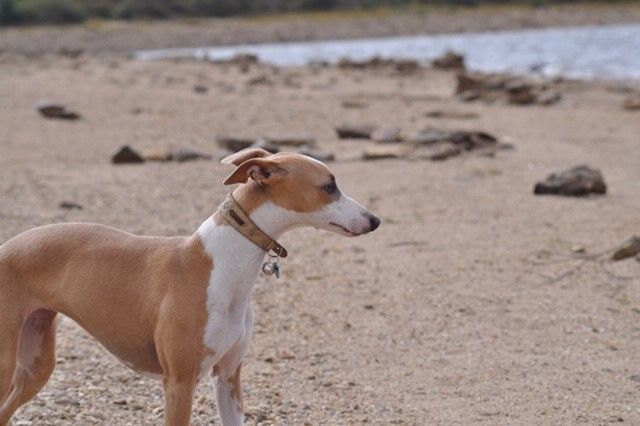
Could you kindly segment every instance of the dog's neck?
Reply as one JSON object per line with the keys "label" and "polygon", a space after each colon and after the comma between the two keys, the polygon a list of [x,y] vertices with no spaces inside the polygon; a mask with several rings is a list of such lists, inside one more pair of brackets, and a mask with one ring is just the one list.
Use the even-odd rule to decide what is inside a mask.
{"label": "dog's neck", "polygon": [[[202,241],[208,254],[213,258],[214,274],[225,281],[219,284],[229,288],[236,293],[234,298],[238,296],[248,298],[250,294],[265,256],[265,251],[225,222],[219,209],[199,227],[196,233]],[[276,239],[293,226],[294,222],[292,213],[270,202],[260,187],[253,182],[239,186],[233,193],[234,198],[255,224],[272,238]]]}

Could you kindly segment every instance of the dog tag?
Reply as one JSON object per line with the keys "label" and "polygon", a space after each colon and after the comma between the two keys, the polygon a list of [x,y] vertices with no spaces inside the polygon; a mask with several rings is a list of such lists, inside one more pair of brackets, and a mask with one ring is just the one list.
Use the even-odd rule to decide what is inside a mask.
{"label": "dog tag", "polygon": [[264,274],[269,276],[274,275],[275,275],[278,279],[280,274],[279,271],[279,267],[277,263],[278,262],[265,262],[262,266],[262,271]]}

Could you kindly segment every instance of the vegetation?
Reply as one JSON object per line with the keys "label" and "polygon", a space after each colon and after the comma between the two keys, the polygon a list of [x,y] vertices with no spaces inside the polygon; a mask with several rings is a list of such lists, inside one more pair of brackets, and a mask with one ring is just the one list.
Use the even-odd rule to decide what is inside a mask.
{"label": "vegetation", "polygon": [[162,18],[181,16],[224,16],[271,13],[311,10],[350,9],[384,7],[404,7],[412,5],[426,5],[430,4],[471,6],[488,3],[517,3],[538,6],[556,3],[579,3],[583,0],[0,0],[0,24],[61,23],[80,22],[88,18],[113,18],[117,19]]}

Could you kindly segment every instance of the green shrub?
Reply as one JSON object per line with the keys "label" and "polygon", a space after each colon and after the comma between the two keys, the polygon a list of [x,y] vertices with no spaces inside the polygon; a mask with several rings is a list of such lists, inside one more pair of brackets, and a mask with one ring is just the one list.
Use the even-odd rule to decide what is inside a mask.
{"label": "green shrub", "polygon": [[28,23],[63,23],[82,22],[86,17],[86,10],[82,4],[75,0],[18,0],[14,2],[15,14],[19,22]]}

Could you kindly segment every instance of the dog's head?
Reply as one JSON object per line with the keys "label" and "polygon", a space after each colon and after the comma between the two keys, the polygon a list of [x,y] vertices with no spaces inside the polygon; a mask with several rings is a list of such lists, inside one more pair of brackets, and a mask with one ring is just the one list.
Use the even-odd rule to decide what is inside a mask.
{"label": "dog's head", "polygon": [[244,207],[250,211],[260,208],[278,210],[279,221],[283,216],[287,222],[285,227],[311,226],[348,236],[358,236],[375,230],[380,225],[380,220],[365,208],[341,192],[332,173],[323,163],[304,155],[289,153],[272,154],[260,148],[249,148],[225,158],[222,163],[235,165],[236,169],[225,180],[225,185],[247,183],[256,187],[261,199],[247,201],[258,203]]}

